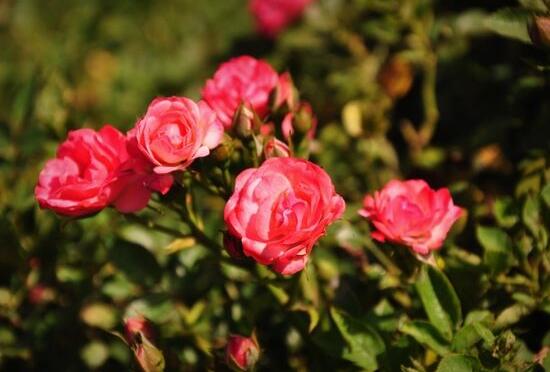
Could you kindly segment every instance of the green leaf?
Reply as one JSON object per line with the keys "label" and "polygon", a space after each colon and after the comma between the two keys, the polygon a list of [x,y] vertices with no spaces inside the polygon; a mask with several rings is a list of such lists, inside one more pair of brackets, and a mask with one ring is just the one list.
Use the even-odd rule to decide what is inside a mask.
{"label": "green leaf", "polygon": [[345,313],[338,310],[333,307],[330,310],[332,318],[337,327],[347,344],[347,348],[344,351],[343,358],[352,362],[361,368],[367,371],[376,371],[379,367],[377,360],[377,356],[381,354],[385,351],[385,345],[381,337],[375,330],[365,323],[351,317]]}
{"label": "green leaf", "polygon": [[448,343],[434,325],[425,321],[411,321],[413,322],[404,323],[400,328],[401,332],[412,337],[421,344],[430,348],[442,356],[446,355],[450,352]]}
{"label": "green leaf", "polygon": [[521,41],[525,43],[531,43],[528,31],[528,24],[530,17],[530,13],[524,9],[518,8],[505,8],[497,11],[486,18],[484,24],[487,29],[500,35],[509,38]]}
{"label": "green leaf", "polygon": [[549,208],[550,206],[550,184],[549,182],[541,191],[541,197],[542,199]]}
{"label": "green leaf", "polygon": [[158,282],[161,276],[161,269],[156,259],[151,252],[139,245],[119,240],[109,252],[110,259],[117,268],[126,275],[130,281],[144,285],[151,286]]}
{"label": "green leaf", "polygon": [[90,326],[100,328],[106,330],[110,330],[117,324],[118,320],[116,309],[114,306],[107,304],[98,302],[87,305],[83,307],[80,313],[80,316],[83,321]]}
{"label": "green leaf", "polygon": [[461,355],[450,355],[443,358],[437,367],[436,372],[474,372],[481,371],[481,365],[479,361],[475,358],[469,356]]}
{"label": "green leaf", "polygon": [[440,271],[428,265],[423,265],[422,270],[416,284],[416,288],[420,296],[425,311],[430,321],[447,340],[451,340],[454,331],[462,321],[462,314],[460,301],[453,287],[445,275]]}
{"label": "green leaf", "polygon": [[544,0],[519,0],[519,3],[525,8],[536,11],[541,12],[545,12],[549,10],[549,9],[545,4]]}
{"label": "green leaf", "polygon": [[519,219],[513,199],[509,197],[499,198],[495,201],[494,206],[494,214],[498,225],[502,227],[509,228],[513,226],[517,223]]}
{"label": "green leaf", "polygon": [[478,322],[474,322],[476,323],[469,324],[465,326],[458,331],[453,339],[452,346],[452,350],[459,352],[465,352],[472,347],[477,343],[482,340],[486,341],[488,344],[492,344],[494,341],[494,336],[490,330],[482,324]]}
{"label": "green leaf", "polygon": [[548,242],[548,233],[545,228],[542,219],[540,201],[537,197],[528,196],[525,202],[522,212],[522,218],[524,223],[529,230],[536,239],[539,244],[539,248],[543,249],[547,246]]}
{"label": "green leaf", "polygon": [[484,262],[489,268],[492,274],[493,275],[497,275],[507,270],[513,262],[513,246],[512,241],[505,231],[498,228],[478,226],[476,230],[476,235],[479,242],[484,250]]}
{"label": "green leaf", "polygon": [[101,342],[97,341],[92,341],[83,347],[80,354],[86,365],[92,369],[95,369],[103,365],[109,356],[109,350],[106,345]]}

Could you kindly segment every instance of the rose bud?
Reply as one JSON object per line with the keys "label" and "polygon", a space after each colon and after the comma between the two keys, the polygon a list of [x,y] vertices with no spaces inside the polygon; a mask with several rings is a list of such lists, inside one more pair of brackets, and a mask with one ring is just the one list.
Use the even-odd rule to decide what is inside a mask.
{"label": "rose bud", "polygon": [[300,106],[297,112],[291,112],[286,115],[283,120],[281,129],[284,137],[288,140],[294,134],[296,129],[300,133],[305,134],[308,139],[312,139],[315,135],[317,124],[317,120],[309,103],[303,102]]}
{"label": "rose bud", "polygon": [[463,214],[463,210],[454,204],[448,189],[444,188],[434,191],[424,180],[414,180],[402,181],[392,180],[381,191],[377,191],[374,196],[368,195],[364,198],[363,207],[359,212],[360,215],[369,219],[377,230],[371,233],[373,239],[382,242],[389,241],[407,246],[420,256],[429,256],[433,250],[440,249],[451,227]]}
{"label": "rose bud", "polygon": [[256,59],[250,56],[240,56],[223,63],[214,74],[213,78],[207,81],[202,91],[202,97],[215,112],[218,118],[226,129],[230,129],[235,121],[233,119],[240,105],[244,105],[253,111],[262,119],[269,113],[269,98],[274,89],[278,86],[280,78],[275,70],[265,61]]}
{"label": "rose bud", "polygon": [[97,132],[91,129],[81,129],[70,132],[66,141],[59,146],[56,158],[48,161],[40,173],[38,183],[35,189],[35,195],[40,207],[50,209],[61,215],[72,217],[79,217],[94,214],[111,204],[122,212],[131,212],[139,210],[146,205],[152,191],[167,192],[172,182],[171,177],[162,177],[152,174],[151,167],[141,157],[135,158],[130,150],[127,137],[111,126],[106,125]]}
{"label": "rose bud", "polygon": [[44,304],[52,301],[55,297],[55,293],[53,289],[42,284],[37,284],[30,289],[28,295],[28,299],[31,304],[36,305]]}
{"label": "rose bud", "polygon": [[144,317],[140,315],[136,315],[128,318],[125,321],[124,328],[124,332],[125,338],[128,344],[132,344],[135,340],[138,335],[144,336],[151,340],[153,339],[153,330],[149,321]]}
{"label": "rose bud", "polygon": [[529,26],[529,34],[532,42],[536,45],[541,46],[550,47],[550,17],[535,16]]}
{"label": "rose bud", "polygon": [[287,72],[280,75],[278,84],[273,92],[272,103],[273,111],[278,109],[285,104],[286,104],[289,111],[293,111],[295,108],[298,101],[291,75]]}
{"label": "rose bud", "polygon": [[224,247],[228,253],[232,258],[238,259],[242,259],[245,257],[242,250],[242,245],[241,241],[230,234],[226,232],[223,235],[223,243]]}
{"label": "rose bud", "polygon": [[249,4],[250,10],[255,20],[258,32],[269,38],[274,38],[289,25],[301,16],[305,9],[314,0],[251,0]]}
{"label": "rose bud", "polygon": [[291,153],[289,147],[283,142],[275,138],[271,138],[265,143],[263,151],[264,155],[266,159],[277,157],[290,157]]}
{"label": "rose bud", "polygon": [[232,368],[239,371],[252,371],[259,358],[260,352],[258,344],[254,336],[250,337],[250,338],[237,335],[231,335],[227,344],[225,351],[227,364]]}
{"label": "rose bud", "polygon": [[262,264],[271,266],[273,270],[284,275],[291,275],[303,269],[308,261],[309,255],[314,245],[330,224],[341,216],[345,208],[345,202],[335,191],[334,186],[328,174],[320,167],[308,161],[301,159],[281,157],[268,159],[258,168],[246,169],[237,176],[234,192],[226,204],[224,211],[224,219],[230,234],[241,240],[244,254]]}
{"label": "rose bud", "polygon": [[242,138],[247,138],[251,136],[261,124],[251,109],[242,104],[237,110],[234,117],[234,122],[233,126],[238,136]]}
{"label": "rose bud", "polygon": [[159,372],[164,371],[165,361],[162,352],[152,343],[153,333],[150,323],[142,316],[138,315],[126,319],[124,330],[124,338],[132,350],[141,368],[146,372]]}
{"label": "rose bud", "polygon": [[186,97],[159,97],[151,102],[144,117],[138,121],[135,127],[135,131],[138,147],[154,166],[154,171],[158,174],[165,174],[186,169],[195,159],[209,155],[211,149],[217,147],[223,137],[223,126],[216,119],[215,113],[203,102],[196,103]]}

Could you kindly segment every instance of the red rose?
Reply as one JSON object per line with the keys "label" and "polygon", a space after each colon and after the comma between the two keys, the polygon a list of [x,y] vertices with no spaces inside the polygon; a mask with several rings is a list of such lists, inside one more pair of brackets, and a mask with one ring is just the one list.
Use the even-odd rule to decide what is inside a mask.
{"label": "red rose", "polygon": [[439,249],[442,245],[450,228],[463,213],[462,209],[454,205],[449,190],[445,188],[434,191],[424,180],[417,180],[399,181],[395,180],[390,182],[380,191],[375,193],[373,197],[369,195],[364,198],[364,208],[358,213],[369,219],[377,230],[372,233],[372,237],[380,242],[389,241],[405,245],[409,247],[415,252],[421,255],[428,255],[433,250]]}
{"label": "red rose", "polygon": [[[171,178],[161,178],[150,174],[147,164],[130,156],[127,147],[127,139],[123,134],[113,127],[107,125],[97,132],[91,129],[81,129],[70,132],[66,141],[59,146],[56,158],[48,161],[39,176],[39,180],[35,190],[35,196],[40,206],[54,211],[59,214],[74,217],[83,216],[96,213],[112,203],[123,212],[132,212],[143,208],[149,199],[152,190],[166,192],[170,187],[172,182]],[[136,203],[136,193],[143,196],[139,198],[140,204]],[[141,167],[134,167],[130,164],[141,164]]]}
{"label": "red rose", "polygon": [[258,344],[254,338],[245,337],[237,335],[231,335],[226,347],[226,362],[232,367],[240,371],[251,371],[258,360],[260,352]]}
{"label": "red rose", "polygon": [[[207,81],[202,91],[202,97],[216,113],[218,118],[223,124],[226,129],[230,128],[235,114],[239,106],[243,104],[252,109],[262,118],[269,112],[269,101],[271,93],[279,86],[280,78],[276,71],[267,62],[248,56],[240,56],[222,64],[215,73],[213,78]],[[287,99],[285,95],[290,93],[289,76],[281,75],[281,95],[278,99],[281,103]]]}
{"label": "red rose", "polygon": [[323,169],[312,163],[301,159],[281,157],[268,159],[258,168],[244,170],[237,178],[234,192],[225,207],[224,218],[230,233],[242,241],[243,253],[262,264],[271,265],[274,270],[285,275],[293,274],[303,269],[307,262],[309,254],[317,240],[324,234],[328,225],[341,216],[345,208],[344,200],[336,193],[330,177]]}
{"label": "red rose", "polygon": [[154,171],[160,175],[187,168],[195,159],[209,155],[210,150],[219,145],[223,135],[223,126],[216,120],[216,116],[204,102],[196,103],[189,99],[182,97],[163,97],[153,100],[150,104],[144,117],[137,122],[135,129],[135,134],[138,147],[154,166]]}
{"label": "red rose", "polygon": [[255,20],[257,31],[268,37],[273,38],[290,24],[300,17],[308,5],[314,1],[312,0],[251,0],[249,4],[250,10]]}

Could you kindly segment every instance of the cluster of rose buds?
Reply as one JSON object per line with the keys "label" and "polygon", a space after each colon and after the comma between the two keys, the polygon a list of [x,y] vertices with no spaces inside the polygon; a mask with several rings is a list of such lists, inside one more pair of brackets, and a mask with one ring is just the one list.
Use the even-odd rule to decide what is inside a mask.
{"label": "cluster of rose buds", "polygon": [[[167,193],[184,172],[188,172],[194,162],[224,148],[239,148],[249,155],[235,158],[228,156],[216,165],[226,173],[231,169],[244,169],[238,174],[229,175],[235,182],[226,183],[222,195],[227,198],[223,214],[227,230],[224,236],[224,244],[231,257],[238,259],[249,258],[283,275],[292,275],[304,269],[314,246],[332,223],[344,214],[345,201],[336,191],[330,176],[318,165],[297,157],[295,144],[308,144],[315,136],[317,121],[309,104],[299,99],[289,73],[278,74],[267,62],[248,56],[241,56],[223,63],[203,88],[201,100],[197,102],[185,97],[160,97],[153,100],[144,114],[125,135],[108,124],[99,130],[81,129],[70,132],[66,141],[59,146],[55,159],[49,160],[40,174],[35,194],[40,206],[65,216],[76,217],[91,215],[111,205],[123,214],[137,212],[147,205],[153,192]],[[375,240],[406,245],[423,260],[441,247],[451,226],[462,214],[462,210],[454,204],[448,189],[433,190],[422,180],[399,181],[393,180],[373,196],[366,196],[360,214],[370,220],[376,229],[371,235]],[[142,318],[127,320],[126,338],[133,348],[140,363],[151,358],[160,364],[156,350],[149,341],[150,333]],[[234,336],[227,347],[228,361],[237,368],[248,371],[258,358],[259,350],[256,340]],[[205,170],[201,177],[208,180],[210,174]]]}

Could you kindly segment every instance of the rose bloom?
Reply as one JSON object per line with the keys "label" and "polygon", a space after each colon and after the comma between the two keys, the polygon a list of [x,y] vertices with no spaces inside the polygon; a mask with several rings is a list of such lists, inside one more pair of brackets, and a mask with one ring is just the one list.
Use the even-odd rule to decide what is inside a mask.
{"label": "rose bloom", "polygon": [[209,155],[211,149],[215,148],[221,141],[223,134],[223,126],[216,120],[216,116],[204,102],[196,103],[185,97],[160,97],[151,102],[144,117],[137,122],[135,128],[135,135],[138,147],[154,166],[154,171],[159,174],[164,174],[186,169],[195,159]]}
{"label": "rose bloom", "polygon": [[274,38],[290,24],[300,17],[308,5],[314,1],[312,0],[250,0],[249,7],[251,12],[255,20],[258,32],[270,38]]}
{"label": "rose bloom", "polygon": [[381,191],[377,191],[373,196],[367,195],[363,201],[364,208],[359,211],[360,215],[369,219],[377,230],[371,233],[373,238],[381,242],[389,241],[408,246],[416,253],[425,256],[441,247],[452,225],[463,213],[462,209],[454,205],[449,191],[446,187],[435,191],[423,180],[414,180],[402,181],[392,180]]}
{"label": "rose bloom", "polygon": [[[279,75],[267,62],[248,56],[240,56],[223,63],[214,74],[213,78],[207,81],[202,91],[202,97],[216,113],[218,118],[227,130],[231,127],[235,113],[240,105],[243,104],[254,110],[260,117],[264,117],[269,111],[269,99],[271,94],[279,85]],[[292,91],[288,88],[289,78],[285,76],[282,80],[282,90],[288,94]],[[283,101],[287,98],[280,96],[279,101]]]}
{"label": "rose bloom", "polygon": [[237,370],[244,371],[251,371],[258,360],[260,352],[259,347],[254,338],[245,337],[237,335],[231,335],[226,347],[225,353],[226,355],[226,363]]}
{"label": "rose bloom", "polygon": [[265,265],[271,265],[274,270],[284,275],[290,275],[302,270],[308,261],[308,257],[315,243],[325,232],[327,226],[340,217],[345,209],[344,199],[336,193],[330,177],[322,168],[308,161],[294,158],[279,157],[266,160],[259,168],[253,168],[243,171],[237,178],[234,192],[225,206],[224,218],[230,234],[241,240],[244,254]]}
{"label": "rose bloom", "polygon": [[[40,173],[38,183],[35,189],[35,196],[40,206],[52,210],[61,215],[76,217],[94,214],[113,203],[121,212],[132,212],[143,208],[149,199],[152,190],[167,192],[171,185],[172,180],[148,174],[146,166],[142,165],[140,174],[132,167],[128,168],[129,163],[140,163],[139,159],[132,159],[127,150],[127,139],[121,132],[109,125],[105,126],[97,132],[91,129],[81,129],[70,132],[66,141],[59,146],[56,157],[48,161]],[[140,203],[136,205],[136,193],[141,194]]]}

